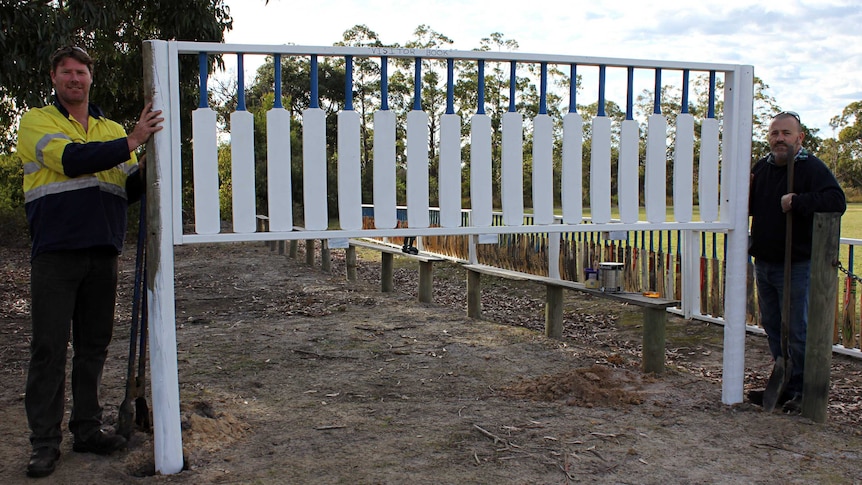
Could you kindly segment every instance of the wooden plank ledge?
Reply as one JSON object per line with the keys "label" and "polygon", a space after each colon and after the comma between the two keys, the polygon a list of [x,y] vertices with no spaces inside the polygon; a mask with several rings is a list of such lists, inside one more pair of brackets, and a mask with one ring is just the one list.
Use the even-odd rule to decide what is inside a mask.
{"label": "wooden plank ledge", "polygon": [[356,239],[350,239],[348,243],[352,246],[379,251],[385,253],[407,257],[422,262],[438,262],[445,261],[445,259],[441,257],[432,255],[428,253],[420,252],[417,254],[412,254],[403,252],[400,247],[395,246],[383,243],[376,243],[368,241]]}
{"label": "wooden plank ledge", "polygon": [[526,281],[535,281],[550,285],[557,286],[601,297],[615,300],[643,307],[663,309],[680,305],[680,300],[647,297],[640,293],[628,292],[605,292],[599,289],[588,288],[582,283],[565,280],[560,280],[544,276],[528,274],[481,264],[465,264],[464,268],[478,273],[515,280]]}
{"label": "wooden plank ledge", "polygon": [[662,374],[665,369],[665,356],[667,308],[679,305],[679,300],[647,297],[639,293],[625,292],[606,292],[596,289],[587,288],[581,283],[528,274],[480,264],[464,264],[467,271],[467,311],[470,318],[481,318],[481,291],[480,278],[481,274],[521,281],[536,281],[546,285],[545,330],[546,336],[556,339],[562,339],[563,319],[563,288],[642,307],[643,311],[643,337],[642,370],[647,373]]}
{"label": "wooden plank ledge", "polygon": [[397,255],[409,258],[419,262],[419,279],[418,300],[423,303],[431,303],[433,299],[433,263],[445,261],[444,258],[426,253],[411,254],[403,252],[400,247],[386,244],[354,239],[350,239],[349,243],[347,259],[355,261],[355,248],[359,247],[381,252],[381,292],[390,292],[394,290],[394,276],[393,257]]}

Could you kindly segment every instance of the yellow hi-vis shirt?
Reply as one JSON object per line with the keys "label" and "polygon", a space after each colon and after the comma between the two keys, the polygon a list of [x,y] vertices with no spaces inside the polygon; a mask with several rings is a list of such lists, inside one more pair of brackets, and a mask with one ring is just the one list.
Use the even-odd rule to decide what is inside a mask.
{"label": "yellow hi-vis shirt", "polygon": [[[23,163],[25,207],[30,228],[32,244],[32,258],[45,251],[68,250],[100,247],[113,248],[119,253],[122,249],[126,228],[126,215],[129,196],[138,197],[141,185],[137,173],[137,160],[134,153],[129,153],[124,129],[117,123],[106,118],[99,108],[90,104],[88,132],[55,100],[54,105],[28,110],[21,119],[18,136],[17,154]],[[132,187],[127,193],[127,181]]]}

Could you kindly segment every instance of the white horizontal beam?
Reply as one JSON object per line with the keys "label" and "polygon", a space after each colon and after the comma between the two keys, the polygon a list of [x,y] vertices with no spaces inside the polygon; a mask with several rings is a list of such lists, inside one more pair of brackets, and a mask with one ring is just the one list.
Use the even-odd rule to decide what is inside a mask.
{"label": "white horizontal beam", "polygon": [[591,56],[562,55],[509,52],[466,51],[450,49],[438,49],[391,47],[304,46],[287,44],[278,45],[258,44],[233,44],[181,41],[175,41],[179,54],[197,54],[203,52],[214,54],[251,54],[270,55],[274,54],[291,55],[347,56],[362,57],[425,58],[469,60],[485,60],[503,62],[511,61],[536,63],[545,62],[552,64],[575,64],[582,66],[632,67],[636,68],[705,71],[736,71],[741,65],[732,64],[674,61],[595,57]]}

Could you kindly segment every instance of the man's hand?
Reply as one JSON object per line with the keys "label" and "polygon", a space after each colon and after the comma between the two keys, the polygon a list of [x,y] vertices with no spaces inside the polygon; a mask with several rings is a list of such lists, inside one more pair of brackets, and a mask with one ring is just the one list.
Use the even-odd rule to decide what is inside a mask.
{"label": "man's hand", "polygon": [[792,210],[792,198],[797,194],[793,193],[789,193],[781,196],[781,207],[783,212],[788,212]]}
{"label": "man's hand", "polygon": [[127,137],[129,151],[131,152],[148,141],[151,135],[164,128],[159,124],[165,120],[160,116],[162,112],[161,110],[152,111],[152,102],[146,104],[133,130]]}

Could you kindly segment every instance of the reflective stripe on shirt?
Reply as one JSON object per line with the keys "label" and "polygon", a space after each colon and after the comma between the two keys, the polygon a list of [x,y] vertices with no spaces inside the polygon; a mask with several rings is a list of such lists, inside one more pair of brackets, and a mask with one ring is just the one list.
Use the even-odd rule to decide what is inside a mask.
{"label": "reflective stripe on shirt", "polygon": [[96,176],[87,176],[85,177],[80,177],[60,182],[56,182],[43,185],[33,188],[25,193],[25,204],[45,196],[78,190],[93,187],[97,187],[102,191],[126,199],[126,193],[125,188],[109,182],[100,182]]}
{"label": "reflective stripe on shirt", "polygon": [[43,166],[45,165],[44,160],[44,155],[43,151],[48,144],[52,141],[56,139],[63,139],[72,141],[70,137],[62,133],[49,133],[44,136],[37,142],[36,147],[36,157],[38,162]]}

